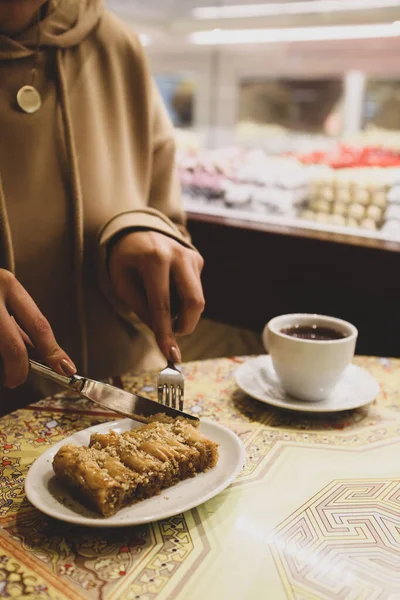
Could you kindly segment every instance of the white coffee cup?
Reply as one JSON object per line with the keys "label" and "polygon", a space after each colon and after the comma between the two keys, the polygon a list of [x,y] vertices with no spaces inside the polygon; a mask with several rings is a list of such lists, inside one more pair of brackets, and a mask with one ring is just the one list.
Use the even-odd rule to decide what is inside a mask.
{"label": "white coffee cup", "polygon": [[[325,398],[331,393],[354,356],[358,332],[355,326],[350,323],[340,319],[327,316],[311,314],[288,314],[273,318],[265,327],[262,334],[263,343],[265,348],[269,353],[280,384],[290,395],[302,400],[313,401],[319,401]],[[296,326],[316,326],[329,328],[340,332],[346,336],[340,339],[326,340],[301,339],[285,334],[281,330]]]}

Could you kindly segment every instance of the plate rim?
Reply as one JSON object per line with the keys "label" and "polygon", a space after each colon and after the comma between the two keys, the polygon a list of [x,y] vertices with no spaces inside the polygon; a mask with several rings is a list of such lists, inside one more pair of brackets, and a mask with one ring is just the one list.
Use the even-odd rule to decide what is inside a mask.
{"label": "plate rim", "polygon": [[156,522],[169,518],[197,507],[212,499],[226,489],[236,478],[244,466],[246,458],[246,450],[243,442],[240,437],[226,426],[208,419],[201,419],[200,422],[212,427],[224,432],[237,446],[239,454],[236,464],[229,476],[224,479],[217,487],[207,492],[200,499],[184,504],[178,509],[166,509],[157,516],[151,515],[135,519],[127,519],[123,521],[110,521],[113,517],[96,519],[79,515],[62,515],[56,510],[43,504],[37,503],[35,499],[35,493],[30,486],[30,480],[41,465],[51,454],[55,454],[61,446],[67,443],[70,438],[77,434],[94,432],[104,427],[111,428],[121,427],[121,423],[126,423],[133,420],[126,418],[98,424],[75,432],[51,446],[40,455],[30,466],[24,482],[24,488],[27,499],[32,506],[44,514],[59,521],[92,528],[112,528],[129,527]]}
{"label": "plate rim", "polygon": [[298,401],[303,403],[299,405],[286,404],[283,400],[267,399],[247,390],[239,380],[240,374],[248,363],[255,363],[264,360],[272,360],[270,354],[263,354],[258,356],[249,358],[240,365],[235,371],[234,376],[237,386],[247,395],[267,405],[273,406],[282,409],[297,412],[317,414],[321,414],[343,412],[351,410],[355,410],[371,404],[376,398],[380,391],[380,385],[378,380],[364,368],[354,364],[350,363],[349,367],[360,372],[365,376],[367,376],[376,384],[376,391],[371,399],[367,401],[363,401],[350,407],[332,407],[321,406],[318,408],[318,402]]}

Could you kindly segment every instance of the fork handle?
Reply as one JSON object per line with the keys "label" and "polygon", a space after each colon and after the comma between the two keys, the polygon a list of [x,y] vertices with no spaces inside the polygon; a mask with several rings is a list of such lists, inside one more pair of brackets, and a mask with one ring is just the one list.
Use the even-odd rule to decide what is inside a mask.
{"label": "fork handle", "polygon": [[177,373],[181,373],[180,369],[176,367],[175,363],[172,361],[168,359],[167,362],[167,367],[173,370],[179,372]]}

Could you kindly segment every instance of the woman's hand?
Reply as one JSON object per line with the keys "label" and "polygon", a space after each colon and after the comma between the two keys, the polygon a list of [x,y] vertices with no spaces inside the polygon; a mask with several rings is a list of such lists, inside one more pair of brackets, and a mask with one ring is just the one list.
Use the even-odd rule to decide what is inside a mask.
{"label": "woman's hand", "polygon": [[[119,299],[147,325],[153,330],[158,344],[165,357],[179,363],[181,358],[175,335],[186,335],[194,330],[204,309],[204,299],[200,277],[203,266],[203,259],[196,251],[189,249],[166,235],[153,231],[138,231],[128,233],[115,243],[110,252],[109,263],[109,271],[114,290]],[[171,292],[174,288],[179,300],[178,318],[173,331],[171,313]]]}
{"label": "woman's hand", "polygon": [[47,365],[60,374],[70,376],[76,373],[76,368],[68,356],[57,343],[49,323],[40,311],[33,300],[11,272],[0,268],[0,352],[2,367],[2,382],[5,387],[14,388],[24,383],[27,377],[29,370],[27,346],[34,347],[39,359],[43,360]]}

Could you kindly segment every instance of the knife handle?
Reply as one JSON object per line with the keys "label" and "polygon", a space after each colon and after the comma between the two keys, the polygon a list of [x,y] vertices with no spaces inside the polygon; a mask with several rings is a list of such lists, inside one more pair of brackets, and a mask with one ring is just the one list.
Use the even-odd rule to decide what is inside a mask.
{"label": "knife handle", "polygon": [[84,385],[85,379],[79,376],[80,375],[75,375],[71,377],[60,375],[47,366],[30,359],[29,360],[30,370],[35,373],[40,375],[64,387],[80,391]]}

